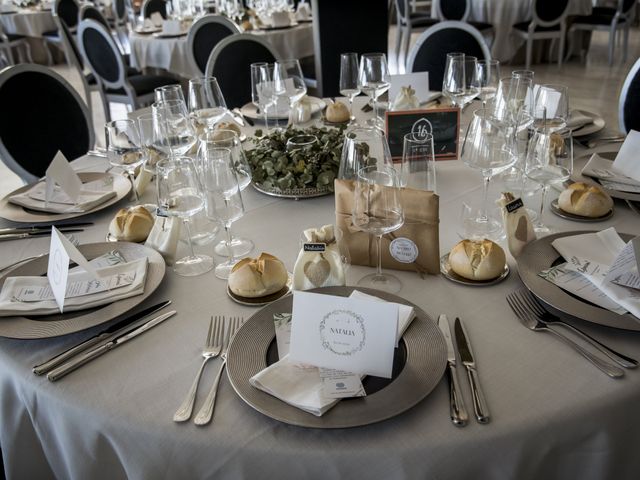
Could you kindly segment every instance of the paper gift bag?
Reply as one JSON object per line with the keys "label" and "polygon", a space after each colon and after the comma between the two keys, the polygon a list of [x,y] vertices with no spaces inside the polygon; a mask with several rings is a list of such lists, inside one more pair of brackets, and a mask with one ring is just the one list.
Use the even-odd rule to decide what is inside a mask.
{"label": "paper gift bag", "polygon": [[[400,191],[404,210],[405,224],[399,229],[382,237],[382,268],[415,271],[421,274],[439,274],[439,196],[433,192],[404,188]],[[349,249],[352,264],[375,267],[377,263],[376,237],[360,230],[352,224],[352,214],[355,184],[352,180],[337,180],[335,186],[336,225],[343,231],[343,242]]]}

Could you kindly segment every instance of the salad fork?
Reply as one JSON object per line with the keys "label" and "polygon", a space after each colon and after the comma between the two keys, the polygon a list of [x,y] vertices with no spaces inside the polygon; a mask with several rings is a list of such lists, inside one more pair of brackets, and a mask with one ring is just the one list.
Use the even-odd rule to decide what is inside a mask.
{"label": "salad fork", "polygon": [[621,366],[625,368],[637,368],[638,362],[634,359],[617,352],[584,332],[560,319],[547,311],[529,291],[523,290],[514,293],[519,295],[524,304],[529,307],[529,310],[536,315],[541,322],[545,324],[555,324],[560,325],[578,335],[585,341],[604,354]]}
{"label": "salad fork", "polygon": [[244,321],[241,317],[234,317],[230,319],[229,329],[228,327],[225,337],[223,352],[221,356],[222,359],[222,363],[209,393],[203,405],[195,418],[194,423],[199,426],[203,426],[207,424],[211,421],[215,404],[219,382],[226,365],[227,353],[229,346],[234,335]]}
{"label": "salad fork", "polygon": [[522,302],[514,292],[507,295],[507,302],[524,326],[534,331],[545,331],[553,333],[564,342],[570,346],[607,375],[613,378],[619,378],[624,376],[624,371],[618,367],[607,362],[597,357],[572,340],[568,337],[556,330],[551,328],[539,320]]}
{"label": "salad fork", "polygon": [[186,398],[175,413],[173,419],[176,423],[186,421],[191,417],[195,401],[198,385],[205,366],[209,360],[220,355],[223,345],[224,317],[215,316],[215,321],[212,315],[210,322],[205,345],[202,352],[204,359],[191,386]]}

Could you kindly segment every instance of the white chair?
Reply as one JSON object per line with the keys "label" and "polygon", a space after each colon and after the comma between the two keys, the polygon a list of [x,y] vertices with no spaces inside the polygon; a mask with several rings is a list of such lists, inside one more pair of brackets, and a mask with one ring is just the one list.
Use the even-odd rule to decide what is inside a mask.
{"label": "white chair", "polygon": [[231,20],[220,15],[206,15],[199,19],[190,27],[187,38],[187,53],[192,69],[204,74],[205,69],[211,53],[216,45],[223,39],[231,35],[238,34],[242,32],[241,28]]}
{"label": "white chair", "polygon": [[395,53],[396,63],[398,71],[405,67],[409,49],[411,34],[415,31],[421,31],[438,23],[438,19],[432,18],[427,14],[423,13],[412,13],[412,7],[409,0],[395,0],[397,29],[396,36]]}
{"label": "white chair", "polygon": [[622,88],[619,101],[619,126],[621,131],[626,134],[631,130],[640,131],[640,57],[628,73]]}
{"label": "white chair", "polygon": [[527,22],[523,22],[513,25],[512,33],[526,40],[526,69],[529,69],[532,61],[533,41],[538,40],[559,40],[558,59],[558,66],[562,65],[567,27],[566,19],[569,7],[569,0],[534,0],[533,7],[533,17],[531,21]]}
{"label": "white chair", "polygon": [[15,60],[13,52],[14,48],[18,49],[22,58],[23,53],[28,63],[32,63],[31,50],[26,37],[22,35],[12,34],[5,33],[2,28],[2,24],[0,24],[0,51],[4,52],[6,59],[10,65],[15,64]]}
{"label": "white chair", "polygon": [[484,36],[493,39],[494,35],[494,28],[490,23],[474,21],[470,21],[472,0],[434,0],[434,4],[436,16],[439,20],[456,20],[468,23],[481,32]]}
{"label": "white chair", "polygon": [[[76,32],[79,19],[79,6],[76,0],[55,0],[52,11],[54,17],[59,17],[66,25],[70,30],[73,35]],[[53,64],[53,58],[49,48],[51,45],[62,48],[62,38],[58,29],[56,29],[42,33],[42,37],[45,41],[47,45],[46,51],[48,56],[48,64]]]}

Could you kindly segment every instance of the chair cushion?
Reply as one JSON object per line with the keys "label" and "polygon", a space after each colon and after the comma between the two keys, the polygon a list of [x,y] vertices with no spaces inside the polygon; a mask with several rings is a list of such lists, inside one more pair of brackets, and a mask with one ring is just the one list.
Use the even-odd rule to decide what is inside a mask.
{"label": "chair cushion", "polygon": [[[86,80],[89,85],[94,85],[97,83],[94,74],[90,72],[84,76]],[[132,67],[127,67],[127,76],[134,76],[141,75],[140,71]]]}
{"label": "chair cushion", "polygon": [[25,37],[27,36],[16,34],[7,33],[5,34],[10,42],[16,41],[19,40],[27,38]]}
{"label": "chair cushion", "polygon": [[493,25],[489,23],[481,22],[469,21],[471,22],[466,22],[468,23],[475,28],[480,31],[486,30],[493,29]]}
{"label": "chair cushion", "polygon": [[[537,25],[534,32],[538,32],[559,31],[561,26],[557,25],[549,27],[545,27],[538,25]],[[514,25],[513,28],[523,31],[528,31],[529,25],[532,22],[521,22],[519,23]]]}
{"label": "chair cushion", "polygon": [[57,30],[53,30],[45,32],[41,35],[44,37],[53,38],[59,38],[58,30],[56,29]]}
{"label": "chair cushion", "polygon": [[[573,18],[572,26],[579,25],[604,25],[609,26],[612,22],[615,15],[615,9],[613,14],[603,13],[595,13],[591,15],[583,16],[577,16]],[[619,24],[625,23],[625,19],[621,17]]]}
{"label": "chair cushion", "polygon": [[420,16],[416,16],[415,18],[411,18],[411,23],[413,28],[422,27],[429,27],[434,25],[438,23],[439,21],[438,19],[430,18],[432,17]]}
{"label": "chair cushion", "polygon": [[[141,74],[128,77],[129,82],[133,88],[137,96],[142,96],[153,92],[156,88],[167,85],[176,84],[179,82],[178,81],[170,77],[158,75],[147,75]],[[124,89],[107,89],[107,93],[122,95],[126,94]]]}

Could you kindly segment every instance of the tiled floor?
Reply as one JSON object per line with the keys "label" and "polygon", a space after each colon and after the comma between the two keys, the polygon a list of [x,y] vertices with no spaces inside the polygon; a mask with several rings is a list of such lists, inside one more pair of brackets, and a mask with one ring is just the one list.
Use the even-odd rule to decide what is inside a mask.
{"label": "tiled floor", "polygon": [[[609,68],[607,57],[608,34],[604,32],[596,32],[593,37],[590,53],[584,64],[575,58],[559,69],[555,63],[534,65],[537,83],[561,83],[569,86],[571,107],[600,113],[610,127],[617,128],[618,122],[618,99],[620,90],[627,73],[633,64],[640,56],[640,30],[634,28],[631,33],[628,61],[623,64],[619,55],[615,64]],[[4,195],[21,185],[20,179],[0,163],[0,195]],[[102,144],[104,119],[102,107],[97,94],[94,93],[92,101],[96,131],[96,138]],[[58,65],[53,68],[68,80],[77,90],[81,91],[79,78],[76,73],[65,66]],[[112,118],[121,118],[127,115],[123,105],[112,105]],[[503,67],[503,74],[520,67],[517,65]],[[390,31],[389,45],[394,45],[395,28]],[[390,65],[395,65],[395,59],[391,53]]]}

